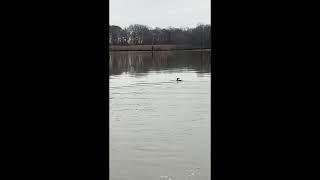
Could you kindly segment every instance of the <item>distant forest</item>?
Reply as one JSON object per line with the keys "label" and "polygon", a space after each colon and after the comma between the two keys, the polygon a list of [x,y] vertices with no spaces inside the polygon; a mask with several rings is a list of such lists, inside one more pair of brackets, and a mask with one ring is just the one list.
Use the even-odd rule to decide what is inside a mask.
{"label": "distant forest", "polygon": [[194,28],[175,28],[171,27],[167,28],[150,28],[144,25],[135,24],[129,26],[122,29],[121,27],[114,25],[109,25],[109,45],[153,45],[151,44],[157,45],[168,44],[179,45],[186,44],[199,47],[206,48],[211,48],[211,25],[199,24]]}

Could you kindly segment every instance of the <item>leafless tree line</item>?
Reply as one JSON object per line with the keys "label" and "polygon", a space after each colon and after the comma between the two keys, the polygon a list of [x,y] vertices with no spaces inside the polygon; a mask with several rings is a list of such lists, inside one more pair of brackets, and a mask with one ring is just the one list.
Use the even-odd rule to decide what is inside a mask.
{"label": "leafless tree line", "polygon": [[199,24],[194,28],[175,28],[171,27],[167,28],[150,28],[144,25],[135,24],[129,26],[122,29],[121,27],[114,25],[109,25],[108,34],[109,32],[109,37],[108,41],[109,45],[148,45],[155,44],[153,45],[170,44],[188,44],[194,46],[207,48],[211,48],[211,25]]}

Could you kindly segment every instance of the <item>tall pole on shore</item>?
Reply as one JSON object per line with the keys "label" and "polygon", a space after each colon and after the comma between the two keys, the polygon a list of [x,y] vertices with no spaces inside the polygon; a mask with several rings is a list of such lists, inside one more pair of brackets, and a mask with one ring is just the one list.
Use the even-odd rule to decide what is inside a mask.
{"label": "tall pole on shore", "polygon": [[154,42],[154,32],[152,35],[152,51],[154,50],[154,46],[153,48]]}
{"label": "tall pole on shore", "polygon": [[154,33],[152,33],[152,42],[151,49],[152,59],[153,57],[153,43],[154,37]]}
{"label": "tall pole on shore", "polygon": [[154,43],[154,32],[152,35],[152,57],[153,57],[154,45],[153,47]]}
{"label": "tall pole on shore", "polygon": [[203,46],[204,32],[204,26],[202,24],[202,28],[201,39],[201,51],[203,51]]}

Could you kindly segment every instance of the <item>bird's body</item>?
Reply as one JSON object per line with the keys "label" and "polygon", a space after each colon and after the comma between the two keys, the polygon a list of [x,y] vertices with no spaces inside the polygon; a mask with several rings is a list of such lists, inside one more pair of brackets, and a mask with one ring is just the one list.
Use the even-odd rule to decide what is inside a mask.
{"label": "bird's body", "polygon": [[179,79],[181,78],[177,78],[176,81],[183,81]]}

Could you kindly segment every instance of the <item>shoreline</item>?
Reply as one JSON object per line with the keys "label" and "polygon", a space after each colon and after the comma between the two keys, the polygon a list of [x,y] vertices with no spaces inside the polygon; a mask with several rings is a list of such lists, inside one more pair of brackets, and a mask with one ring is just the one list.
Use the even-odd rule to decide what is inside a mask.
{"label": "shoreline", "polygon": [[173,49],[171,50],[153,50],[155,51],[147,50],[109,50],[109,52],[156,52],[171,51],[205,51],[207,52],[212,50],[210,49],[201,49],[203,50],[199,49]]}
{"label": "shoreline", "polygon": [[127,49],[123,50],[119,49],[115,50],[110,50],[109,48],[109,52],[155,52],[170,51],[210,51],[212,50],[208,48],[206,49],[201,49],[195,48],[197,49],[171,49],[155,50],[149,50],[141,49],[143,50],[135,49]]}
{"label": "shoreline", "polygon": [[124,51],[144,51],[148,52],[167,51],[211,51],[211,48],[209,47],[204,47],[202,48],[198,46],[194,46],[187,44],[181,45],[167,44],[164,44],[160,45],[113,45],[109,46],[109,52]]}

